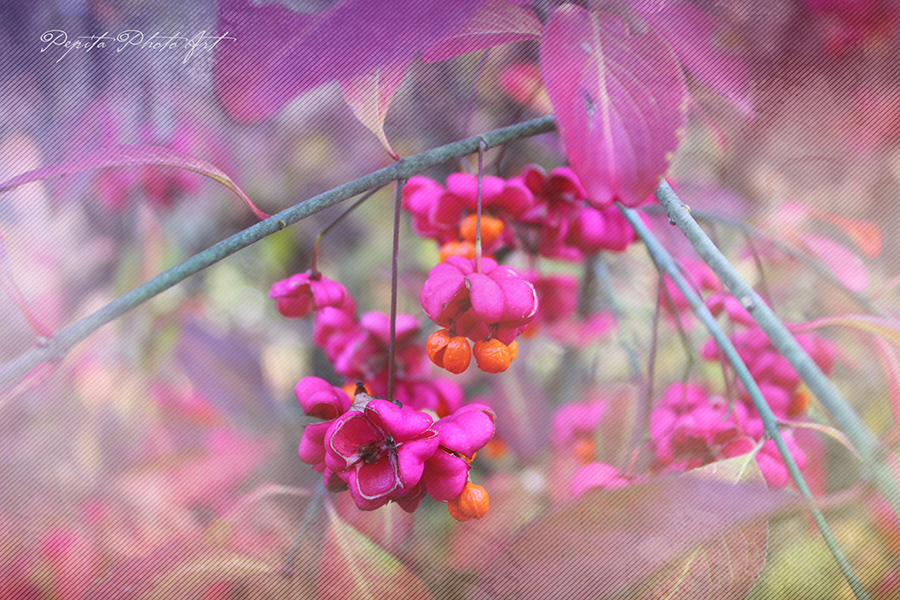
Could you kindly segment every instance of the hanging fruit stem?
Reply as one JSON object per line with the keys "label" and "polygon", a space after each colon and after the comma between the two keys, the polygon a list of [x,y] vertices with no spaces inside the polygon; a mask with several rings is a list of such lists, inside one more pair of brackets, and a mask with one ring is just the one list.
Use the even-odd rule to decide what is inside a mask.
{"label": "hanging fruit stem", "polygon": [[394,212],[392,258],[391,285],[390,325],[389,344],[388,369],[388,385],[387,400],[393,402],[394,397],[396,338],[397,299],[398,291],[398,271],[400,216],[402,193],[406,180],[401,178],[397,182]]}
{"label": "hanging fruit stem", "polygon": [[318,273],[317,264],[321,242],[325,235],[348,215],[383,187],[383,185],[368,191],[337,217],[333,221],[320,231],[315,242],[311,264],[311,273]]}
{"label": "hanging fruit stem", "polygon": [[482,190],[483,168],[483,161],[484,153],[487,147],[486,143],[483,139],[479,141],[478,152],[477,198],[476,205],[476,221],[475,254],[475,269],[478,274],[482,273],[481,263],[482,253],[481,225],[482,211]]}

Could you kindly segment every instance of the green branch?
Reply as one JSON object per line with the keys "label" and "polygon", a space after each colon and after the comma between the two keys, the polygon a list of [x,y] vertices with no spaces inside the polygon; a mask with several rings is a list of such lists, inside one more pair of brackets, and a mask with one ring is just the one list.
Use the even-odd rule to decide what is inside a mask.
{"label": "green branch", "polygon": [[405,179],[447,161],[477,152],[481,140],[490,148],[500,146],[514,140],[552,131],[555,127],[553,116],[548,116],[523,122],[459,141],[405,158],[389,166],[310,198],[278,213],[212,246],[119,297],[94,313],[61,330],[48,339],[42,339],[40,344],[0,367],[0,390],[6,390],[36,367],[47,361],[58,362],[77,344],[99,328],[123,315],[133,308],[230,255],[286,227],[339,202],[395,180]]}
{"label": "green branch", "polygon": [[666,211],[670,220],[678,226],[700,255],[718,277],[743,304],[782,355],[788,360],[831,417],[836,425],[850,440],[862,459],[865,470],[863,474],[892,505],[896,514],[900,517],[900,488],[893,474],[885,463],[885,453],[874,434],[859,417],[840,392],[803,349],[785,326],[751,286],[743,280],[734,268],[691,216],[689,208],[680,200],[668,184],[664,180],[656,190],[656,196]]}
{"label": "green branch", "polygon": [[[765,400],[752,376],[731,341],[702,300],[683,276],[671,256],[650,231],[635,211],[618,205],[624,215],[644,243],[657,268],[668,275],[688,301],[693,311],[704,324],[735,370],[736,374],[743,384],[763,422],[767,437],[773,440],[796,486],[806,500],[810,512],[849,585],[860,600],[869,597],[842,551],[817,505],[813,496],[780,432],[777,419]],[[657,193],[667,185],[663,179]]]}

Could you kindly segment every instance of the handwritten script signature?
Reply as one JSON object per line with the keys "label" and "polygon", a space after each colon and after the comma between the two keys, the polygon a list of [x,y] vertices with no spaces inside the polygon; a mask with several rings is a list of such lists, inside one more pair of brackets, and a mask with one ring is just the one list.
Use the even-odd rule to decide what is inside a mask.
{"label": "handwritten script signature", "polygon": [[180,31],[169,37],[158,32],[148,35],[139,30],[125,30],[115,35],[105,32],[101,35],[79,36],[69,36],[65,30],[48,30],[41,34],[40,39],[42,45],[40,49],[41,54],[54,48],[62,53],[55,62],[59,62],[73,51],[88,52],[111,48],[120,53],[137,49],[156,52],[181,51],[185,54],[181,63],[187,63],[196,53],[211,52],[222,41],[236,41],[236,38],[229,36],[227,31],[220,35],[207,35],[207,31],[201,31],[191,37],[182,36]]}

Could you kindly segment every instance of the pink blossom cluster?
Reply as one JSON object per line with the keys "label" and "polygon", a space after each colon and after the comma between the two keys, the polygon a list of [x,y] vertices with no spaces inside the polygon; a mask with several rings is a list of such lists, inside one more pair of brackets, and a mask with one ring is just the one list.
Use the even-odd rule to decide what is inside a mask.
{"label": "pink blossom cluster", "polygon": [[[505,179],[490,176],[482,178],[482,205],[484,214],[502,222],[502,231],[496,238],[484,242],[484,251],[491,255],[502,248],[521,249],[530,254],[565,260],[576,261],[600,251],[622,252],[636,239],[636,234],[616,207],[594,207],[574,172],[568,167],[557,167],[548,174],[539,166],[530,165],[525,168],[520,176]],[[447,176],[446,187],[429,178],[420,176],[410,178],[403,190],[403,208],[413,216],[413,228],[422,237],[433,239],[443,246],[465,237],[461,231],[461,222],[476,211],[477,177],[471,174],[457,173]]]}
{"label": "pink blossom cluster", "polygon": [[270,290],[270,297],[276,301],[276,308],[281,315],[287,318],[304,318],[316,310],[328,307],[337,307],[343,305],[348,298],[347,292],[343,285],[335,281],[325,278],[318,272],[312,270],[302,273],[298,273],[288,278],[274,283]]}
{"label": "pink blossom cluster", "polygon": [[334,492],[348,490],[357,506],[363,510],[374,510],[393,500],[408,512],[414,512],[426,493],[438,501],[447,502],[458,499],[469,479],[470,462],[476,454],[493,436],[495,415],[489,407],[479,404],[467,405],[434,422],[429,412],[399,406],[385,400],[373,398],[358,388],[353,401],[343,390],[315,377],[304,377],[296,386],[297,397],[306,414],[324,420],[306,426],[299,447],[299,457],[322,474],[325,487]]}
{"label": "pink blossom cluster", "polygon": [[[651,415],[650,434],[658,466],[664,470],[692,468],[716,460],[754,451],[759,465],[770,486],[781,487],[789,482],[787,470],[772,440],[763,441],[765,436],[763,424],[745,387],[737,380],[735,392],[737,400],[731,411],[722,397],[708,395],[704,389],[695,385],[673,384]],[[769,407],[781,422],[803,421],[809,404],[809,396],[798,374],[787,359],[774,347],[763,330],[758,327],[744,303],[727,292],[706,263],[695,261],[684,264],[684,273],[699,292],[710,292],[704,303],[715,316],[725,315],[736,330],[730,338]],[[832,373],[837,349],[827,340],[812,333],[801,333],[794,337],[825,374]],[[670,280],[666,278],[660,300],[672,316],[686,325],[685,317],[689,308],[687,301]],[[802,469],[807,460],[805,452],[797,443],[791,430],[783,429],[782,434],[795,460]],[[725,360],[715,341],[710,337],[702,348],[702,358],[711,361]]]}

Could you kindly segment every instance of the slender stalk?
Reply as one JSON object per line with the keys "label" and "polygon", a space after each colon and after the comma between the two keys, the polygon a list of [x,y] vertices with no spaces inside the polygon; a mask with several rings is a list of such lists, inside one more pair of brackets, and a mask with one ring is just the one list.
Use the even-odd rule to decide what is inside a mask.
{"label": "slender stalk", "polygon": [[[618,204],[619,208],[644,243],[657,268],[667,273],[688,301],[692,309],[706,327],[726,356],[744,385],[764,425],[766,435],[773,440],[796,486],[806,501],[810,512],[838,565],[857,598],[863,600],[869,597],[845,556],[817,505],[813,496],[780,432],[777,419],[765,400],[752,376],[729,338],[700,298],[682,275],[671,256],[653,235],[635,211]],[[664,180],[660,185],[660,189],[667,185]]]}
{"label": "slender stalk", "polygon": [[666,182],[662,181],[656,191],[656,196],[666,211],[670,220],[678,226],[700,255],[717,276],[744,305],[781,354],[787,359],[832,418],[836,425],[851,441],[862,459],[864,467],[863,476],[875,484],[878,490],[892,505],[896,513],[900,516],[900,488],[894,476],[884,462],[886,454],[876,437],[855,412],[840,392],[803,349],[781,321],[750,285],[746,283],[692,217],[689,210]]}
{"label": "slender stalk", "polygon": [[483,158],[486,145],[483,141],[479,142],[478,153],[477,193],[476,206],[476,231],[474,255],[476,273],[481,274],[482,272],[481,264],[482,260],[482,244],[481,233],[482,211],[483,168]]}
{"label": "slender stalk", "polygon": [[325,235],[357,208],[365,202],[381,189],[380,187],[369,191],[362,196],[324,228],[321,230],[316,239],[311,264],[311,270],[314,274],[318,272],[317,267],[318,259],[321,243]]}
{"label": "slender stalk", "polygon": [[401,179],[397,182],[394,209],[391,280],[390,324],[388,370],[388,385],[387,400],[392,402],[394,398],[396,342],[396,325],[399,267],[399,243],[401,199],[405,180]]}
{"label": "slender stalk", "polygon": [[[777,239],[757,228],[739,221],[704,211],[691,210],[691,215],[699,221],[720,223],[752,237],[763,241],[813,270],[816,274],[832,284],[843,293],[852,299],[868,312],[881,316],[888,316],[874,302],[864,295],[847,288],[834,274],[831,270],[820,261]],[[662,206],[649,206],[641,209],[645,212],[652,213],[664,212]],[[669,221],[674,225],[675,221]]]}
{"label": "slender stalk", "polygon": [[45,361],[59,362],[74,346],[104,325],[123,315],[138,305],[168,289],[194,274],[254,243],[334,204],[395,180],[404,179],[447,161],[476,152],[482,140],[490,148],[500,146],[514,140],[552,131],[555,126],[553,116],[547,116],[498,129],[404,158],[393,164],[296,204],[218,243],[160,274],[144,284],[117,298],[94,313],[59,331],[48,341],[22,354],[0,367],[0,390],[4,390]]}

